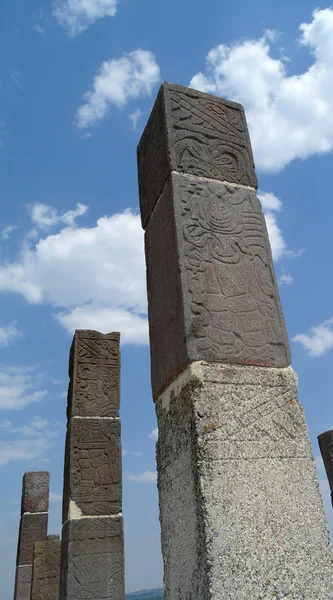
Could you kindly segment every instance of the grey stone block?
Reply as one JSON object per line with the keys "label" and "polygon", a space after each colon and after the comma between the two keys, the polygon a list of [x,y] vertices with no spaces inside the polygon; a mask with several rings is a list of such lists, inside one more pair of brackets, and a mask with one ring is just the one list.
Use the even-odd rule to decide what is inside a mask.
{"label": "grey stone block", "polygon": [[257,188],[257,181],[254,169],[253,157],[243,107],[239,104],[181,86],[163,83],[138,147],[139,192],[142,221],[144,229],[156,203],[172,170],[182,173],[236,183]]}
{"label": "grey stone block", "polygon": [[85,518],[69,521],[63,527],[61,571],[61,580],[60,599],[65,600],[124,600],[125,595],[124,586],[123,522],[122,517],[100,518]]}
{"label": "grey stone block", "polygon": [[71,419],[67,432],[66,453],[64,474],[63,523],[70,517],[70,506],[74,505],[74,511],[79,510],[78,515],[102,515],[115,514],[121,511],[121,498],[122,494],[121,479],[122,462],[121,457],[120,428],[120,420],[111,418],[80,418],[76,417]]}
{"label": "grey stone block", "polygon": [[32,583],[32,589],[31,600],[59,600],[60,570],[60,559],[61,543],[58,536],[48,536],[46,542],[39,542],[35,543],[33,570]]}
{"label": "grey stone block", "polygon": [[43,471],[38,471],[34,472],[26,472],[23,477],[22,491],[21,514],[26,513],[47,512],[49,505],[49,486],[50,476],[49,472]]}
{"label": "grey stone block", "polygon": [[74,337],[70,355],[69,375],[71,379],[69,388],[67,413],[69,419],[73,416],[89,417],[102,416],[115,416],[119,414],[120,394],[120,361],[119,344],[120,334],[116,332],[104,335],[96,331],[84,330],[77,330]]}
{"label": "grey stone block", "polygon": [[202,360],[284,368],[291,363],[290,350],[279,295],[265,222],[260,203],[253,190],[173,173],[167,183],[148,226],[145,237],[153,396],[155,400],[162,391],[185,367],[190,361]]}
{"label": "grey stone block", "polygon": [[333,492],[333,430],[328,430],[318,436],[318,441],[324,464],[329,484],[331,492]]}
{"label": "grey stone block", "polygon": [[292,370],[193,363],[182,376],[177,390],[177,381],[165,391],[156,404],[159,432],[157,448],[159,497],[165,577],[165,600],[209,600],[266,600],[274,598],[293,600],[332,600],[333,580],[333,556],[303,411],[297,399],[296,378]]}
{"label": "grey stone block", "polygon": [[22,565],[32,565],[33,563],[34,544],[38,541],[44,541],[47,535],[48,515],[47,513],[37,513],[35,514],[23,514],[21,518],[20,524],[17,555],[17,566]]}
{"label": "grey stone block", "polygon": [[14,600],[31,600],[31,593],[32,571],[32,565],[16,566],[15,579]]}

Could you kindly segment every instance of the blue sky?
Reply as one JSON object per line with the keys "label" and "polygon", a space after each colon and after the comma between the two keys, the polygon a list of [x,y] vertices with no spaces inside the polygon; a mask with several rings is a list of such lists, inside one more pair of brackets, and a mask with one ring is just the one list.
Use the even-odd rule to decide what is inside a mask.
{"label": "blue sky", "polygon": [[3,0],[0,7],[0,296],[0,464],[2,479],[0,539],[2,599],[11,600],[12,594],[22,475],[26,470],[51,470],[50,532],[60,532],[68,353],[74,328],[94,328],[104,332],[122,331],[122,421],[124,504],[126,548],[126,581],[128,591],[162,584],[154,448],[156,422],[150,388],[143,239],[138,212],[136,147],[161,81],[165,80],[206,90],[245,104],[260,185],[259,195],[265,211],[292,351],[294,368],[299,374],[299,397],[305,409],[331,530],[333,521],[325,475],[318,454],[316,435],[332,426],[333,284],[331,261],[333,246],[331,185],[333,133],[333,8],[308,1],[235,0],[229,3],[168,0],[167,4],[150,0],[61,0],[44,2]]}

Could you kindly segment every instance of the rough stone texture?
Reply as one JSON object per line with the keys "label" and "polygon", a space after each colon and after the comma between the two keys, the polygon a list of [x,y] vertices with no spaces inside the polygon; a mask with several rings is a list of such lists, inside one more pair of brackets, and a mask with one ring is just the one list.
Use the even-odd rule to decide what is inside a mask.
{"label": "rough stone texture", "polygon": [[48,513],[38,513],[34,514],[23,514],[21,518],[20,525],[18,545],[17,556],[17,566],[22,565],[32,565],[33,561],[34,545],[36,541],[42,541],[46,540],[48,520]]}
{"label": "rough stone texture", "polygon": [[23,477],[21,510],[21,514],[26,513],[47,512],[49,505],[49,488],[50,474],[45,471],[38,471],[36,472],[26,472]]}
{"label": "rough stone texture", "polygon": [[102,515],[115,514],[121,511],[122,489],[122,468],[120,434],[120,420],[113,418],[72,418],[68,427],[66,448],[65,479],[63,502],[63,523],[69,518],[69,503],[73,500],[82,515]]}
{"label": "rough stone texture", "polygon": [[239,104],[180,86],[164,83],[161,88],[138,147],[139,194],[143,227],[145,227],[166,182],[172,170],[182,173],[236,183],[257,188],[257,181],[254,169],[253,157],[243,107]]}
{"label": "rough stone texture", "polygon": [[162,391],[185,367],[190,361],[205,360],[278,367],[288,366],[291,361],[289,345],[276,280],[265,222],[260,203],[253,190],[173,173],[170,177],[151,219],[145,235],[153,394],[155,400]]}
{"label": "rough stone texture", "polygon": [[64,600],[124,600],[124,580],[123,529],[122,517],[101,517],[97,518],[85,518],[68,521],[63,528],[61,570],[62,568],[60,598]]}
{"label": "rough stone texture", "polygon": [[25,565],[23,566],[16,566],[15,581],[14,600],[31,600],[31,592],[32,570],[32,565]]}
{"label": "rough stone texture", "polygon": [[48,536],[46,541],[42,542],[38,542],[35,544],[33,568],[31,600],[59,600],[60,570],[60,558],[61,542],[58,536]]}
{"label": "rough stone texture", "polygon": [[120,372],[119,333],[103,334],[96,331],[84,330],[78,330],[74,338],[71,350],[70,358],[69,375],[71,379],[68,396],[68,419],[73,416],[90,417],[97,416],[101,417],[118,415],[120,399]]}
{"label": "rough stone texture", "polygon": [[[293,600],[332,600],[333,580],[333,557],[302,407],[298,401],[296,377],[291,369],[275,369],[217,364],[193,363],[187,371],[187,384],[179,394],[175,386],[170,386],[156,404],[158,418],[159,438],[157,447],[159,496],[163,554],[165,567],[165,600],[209,600],[266,600],[274,598]],[[183,373],[182,380],[184,385],[186,377]]]}

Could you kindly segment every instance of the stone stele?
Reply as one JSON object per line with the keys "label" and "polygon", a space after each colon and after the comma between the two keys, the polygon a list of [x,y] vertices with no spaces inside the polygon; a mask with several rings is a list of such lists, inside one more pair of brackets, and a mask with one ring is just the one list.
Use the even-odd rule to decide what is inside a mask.
{"label": "stone stele", "polygon": [[253,600],[278,598],[292,600],[332,600],[333,580],[333,557],[303,410],[297,398],[297,379],[291,368],[275,369],[197,362],[191,365],[162,395],[156,403],[159,433],[157,449],[159,498],[162,541],[165,572],[165,600],[209,599],[224,600]]}
{"label": "stone stele", "polygon": [[49,490],[50,474],[45,471],[26,472],[23,477],[22,496],[21,511],[21,515],[24,513],[31,513],[48,512],[49,504]]}
{"label": "stone stele", "polygon": [[60,558],[61,542],[58,536],[48,536],[46,541],[42,542],[36,542],[35,546],[33,567],[32,588],[31,600],[59,600],[60,568]]}
{"label": "stone stele", "polygon": [[260,203],[253,190],[221,183],[173,173],[167,183],[151,218],[145,235],[149,318],[150,328],[152,387],[155,400],[163,390],[191,361],[202,360],[213,362],[225,362],[275,367],[286,367],[291,363],[290,349],[275,276],[266,226]]}
{"label": "stone stele", "polygon": [[256,189],[257,183],[250,140],[243,108],[240,104],[228,101],[221,98],[176,85],[164,83],[161,87],[151,114],[139,144],[137,153],[138,165],[140,206],[142,222],[144,229],[169,176],[172,171],[250,186]]}
{"label": "stone stele", "polygon": [[31,600],[31,592],[32,570],[32,565],[23,565],[16,568],[15,586],[14,593],[14,600]]}

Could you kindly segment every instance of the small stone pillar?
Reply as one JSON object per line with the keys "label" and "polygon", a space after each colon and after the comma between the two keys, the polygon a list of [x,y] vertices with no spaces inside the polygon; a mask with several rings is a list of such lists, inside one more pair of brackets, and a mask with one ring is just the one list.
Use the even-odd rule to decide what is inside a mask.
{"label": "small stone pillar", "polygon": [[68,397],[68,424],[65,453],[60,593],[60,600],[80,600],[84,598],[91,600],[124,600],[124,551],[123,530],[121,453],[119,409],[120,403],[120,368],[119,333],[101,334],[95,331],[76,330],[71,350],[69,371],[70,381]]}
{"label": "small stone pillar", "polygon": [[331,501],[333,507],[333,430],[328,430],[318,436],[318,442],[326,472],[331,493]]}
{"label": "small stone pillar", "polygon": [[47,534],[49,495],[49,473],[44,471],[39,472],[28,472],[24,474],[23,478],[21,508],[21,515],[18,542],[15,581],[14,600],[30,600],[31,594],[32,572],[34,548],[35,542],[45,540]]}
{"label": "small stone pillar", "polygon": [[61,543],[59,535],[48,535],[45,542],[35,542],[32,582],[31,600],[59,600],[60,566],[60,557]]}
{"label": "small stone pillar", "polygon": [[158,483],[166,600],[247,600],[281,598],[303,600],[333,600],[333,557],[303,410],[297,398],[297,378],[290,366],[291,357],[264,217],[256,194],[257,182],[244,112],[241,105],[176,85],[163,84],[138,147],[139,190],[142,222],[145,232],[152,387],[158,420],[159,437],[157,445]]}

